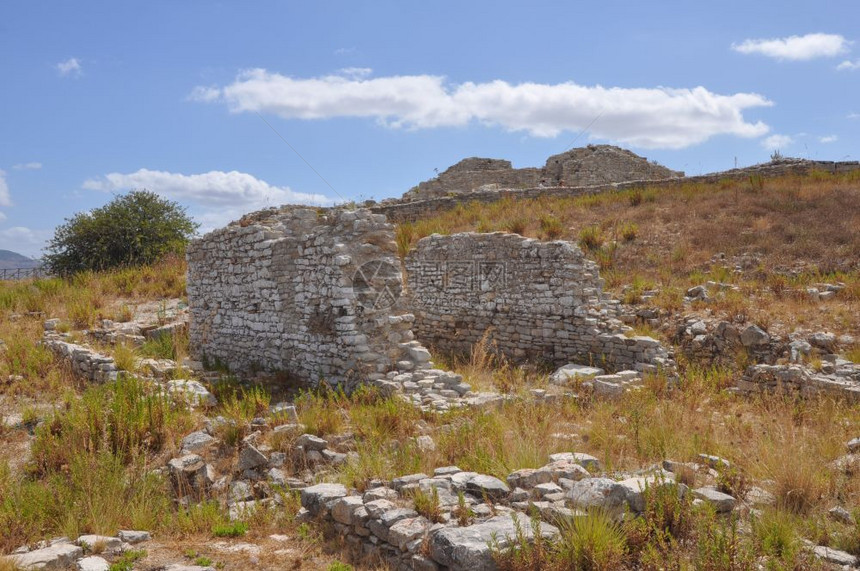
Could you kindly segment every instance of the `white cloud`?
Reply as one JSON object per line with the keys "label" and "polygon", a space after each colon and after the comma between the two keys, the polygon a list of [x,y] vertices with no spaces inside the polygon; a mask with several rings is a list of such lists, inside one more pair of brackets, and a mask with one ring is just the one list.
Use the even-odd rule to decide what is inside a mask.
{"label": "white cloud", "polygon": [[60,76],[65,77],[69,76],[74,77],[79,77],[82,73],[82,68],[80,60],[76,58],[70,58],[67,60],[59,63],[55,66]]}
{"label": "white cloud", "polygon": [[818,138],[820,143],[830,143],[835,142],[839,139],[837,135],[829,135],[827,136],[821,136]]}
{"label": "white cloud", "polygon": [[849,119],[860,119],[860,113],[854,112],[850,112],[846,117]]}
{"label": "white cloud", "polygon": [[53,234],[51,230],[36,230],[21,226],[18,226],[0,230],[0,249],[6,249],[35,258],[41,257],[41,252]]}
{"label": "white cloud", "polygon": [[339,70],[339,74],[348,78],[355,79],[359,79],[367,77],[372,74],[372,68],[362,67],[349,67],[347,68],[343,68]]}
{"label": "white cloud", "polygon": [[11,198],[8,185],[5,178],[6,174],[5,170],[0,169],[0,206],[12,206]]}
{"label": "white cloud", "polygon": [[795,141],[791,136],[779,134],[774,134],[765,138],[760,144],[767,150],[779,150],[793,143]]}
{"label": "white cloud", "polygon": [[128,174],[112,173],[83,182],[83,188],[104,191],[121,191],[144,188],[170,199],[189,206],[189,210],[202,225],[202,230],[206,231],[223,225],[242,216],[246,213],[268,207],[286,204],[332,204],[332,200],[323,195],[296,192],[287,187],[274,186],[247,173],[215,171],[190,175],[145,169]]}
{"label": "white cloud", "polygon": [[27,163],[21,163],[13,165],[12,169],[21,170],[38,170],[42,168],[42,163],[38,162],[29,162]]}
{"label": "white cloud", "polygon": [[354,54],[356,52],[356,48],[354,47],[342,47],[342,48],[335,49],[334,54],[339,56],[348,55]]}
{"label": "white cloud", "polygon": [[848,60],[843,61],[837,66],[837,70],[844,71],[852,71],[860,69],[860,59],[852,61]]}
{"label": "white cloud", "polygon": [[524,83],[513,85],[500,80],[483,83],[447,84],[443,77],[424,75],[378,77],[331,75],[305,79],[289,77],[261,69],[243,71],[233,83],[221,88],[198,87],[189,95],[191,99],[207,102],[222,101],[234,112],[260,112],[276,114],[284,118],[309,120],[342,117],[370,117],[389,127],[415,129],[465,126],[474,121],[540,137],[554,137],[563,132],[578,132],[598,118],[589,129],[593,137],[652,148],[681,148],[700,143],[714,136],[727,134],[743,137],[760,137],[770,130],[763,122],[747,122],[743,116],[744,109],[773,105],[764,97],[755,93],[715,94],[704,88],[618,88],[598,86],[583,86],[570,82],[555,84]]}
{"label": "white cloud", "polygon": [[833,57],[847,52],[851,42],[839,34],[812,33],[801,36],[792,36],[783,38],[767,39],[748,39],[738,44],[732,44],[732,49],[738,52],[746,54],[758,54],[782,60],[804,61],[824,57]]}
{"label": "white cloud", "polygon": [[202,102],[212,102],[217,101],[220,97],[220,90],[216,87],[196,86],[187,97],[188,100]]}

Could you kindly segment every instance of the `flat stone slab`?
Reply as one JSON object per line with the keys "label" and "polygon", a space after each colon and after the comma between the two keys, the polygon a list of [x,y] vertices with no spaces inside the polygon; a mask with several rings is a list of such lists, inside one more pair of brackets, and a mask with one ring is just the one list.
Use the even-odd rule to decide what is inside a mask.
{"label": "flat stone slab", "polygon": [[[525,538],[532,540],[534,536],[530,520],[524,515],[518,516],[516,520],[509,514],[494,517],[484,522],[466,527],[449,527],[436,530],[430,534],[430,556],[438,563],[447,567],[452,571],[494,571],[496,566],[492,558],[490,546],[493,541],[497,541],[500,548],[506,548],[516,536],[519,527]],[[541,522],[539,530],[542,537],[552,538],[558,535],[559,531],[556,527]]]}
{"label": "flat stone slab", "polygon": [[812,550],[815,556],[830,563],[838,565],[855,567],[858,563],[858,558],[846,552],[834,549],[824,546],[815,546]]}
{"label": "flat stone slab", "polygon": [[110,565],[107,560],[97,556],[88,556],[77,561],[77,571],[109,571]]}
{"label": "flat stone slab", "polygon": [[64,569],[72,566],[76,560],[83,555],[83,549],[71,543],[59,543],[45,548],[36,550],[26,553],[9,556],[7,560],[11,560],[19,567],[24,570],[39,569]]}
{"label": "flat stone slab", "polygon": [[595,376],[602,375],[606,372],[603,369],[571,363],[563,366],[556,370],[549,378],[550,382],[557,385],[565,385],[572,381],[579,379],[589,379]]}
{"label": "flat stone slab", "polygon": [[314,516],[326,509],[328,504],[347,495],[347,491],[346,487],[340,484],[323,483],[305,488],[301,491],[301,500],[302,506],[310,512]]}
{"label": "flat stone slab", "polygon": [[203,431],[197,431],[189,434],[182,439],[181,444],[181,454],[196,453],[205,450],[210,445],[215,442],[216,439]]}
{"label": "flat stone slab", "polygon": [[151,540],[151,536],[148,531],[130,530],[120,530],[118,536],[122,541],[133,544]]}
{"label": "flat stone slab", "polygon": [[575,482],[567,495],[574,507],[586,509],[591,508],[599,508],[611,511],[620,510],[626,499],[626,488],[610,478],[588,478]]}
{"label": "flat stone slab", "polygon": [[479,474],[469,479],[466,484],[466,491],[482,496],[485,495],[492,500],[497,500],[506,497],[510,492],[509,486],[504,482],[497,478],[492,476]]}
{"label": "flat stone slab", "polygon": [[730,495],[720,492],[714,488],[706,487],[702,487],[693,491],[694,496],[712,505],[718,513],[727,513],[733,510],[736,503],[736,499]]}

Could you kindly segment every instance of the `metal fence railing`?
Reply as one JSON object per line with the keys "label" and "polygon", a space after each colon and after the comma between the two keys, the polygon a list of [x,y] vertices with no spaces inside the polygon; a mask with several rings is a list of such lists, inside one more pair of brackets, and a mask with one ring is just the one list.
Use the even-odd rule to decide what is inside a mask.
{"label": "metal fence railing", "polygon": [[5,280],[12,280],[31,279],[47,277],[49,274],[45,268],[41,267],[34,268],[0,268],[0,281]]}

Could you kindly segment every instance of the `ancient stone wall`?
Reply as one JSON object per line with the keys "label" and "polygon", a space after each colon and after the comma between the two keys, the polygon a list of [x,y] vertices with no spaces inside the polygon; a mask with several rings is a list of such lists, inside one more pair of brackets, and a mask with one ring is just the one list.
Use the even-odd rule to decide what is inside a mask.
{"label": "ancient stone wall", "polygon": [[565,186],[536,186],[528,188],[495,188],[448,194],[436,197],[422,198],[420,194],[408,193],[401,199],[389,199],[380,204],[374,204],[367,206],[375,213],[384,214],[393,222],[413,221],[472,202],[491,203],[507,197],[524,200],[542,197],[571,197],[641,187],[663,188],[684,184],[702,184],[715,183],[725,179],[745,181],[754,176],[767,178],[789,175],[802,175],[814,171],[837,174],[860,170],[860,161],[843,162],[796,160],[789,159],[726,171],[682,178],[674,177],[661,180],[630,180],[623,182],[597,184],[589,186],[572,186],[568,180]]}
{"label": "ancient stone wall", "polygon": [[87,347],[62,340],[56,333],[48,332],[42,341],[42,345],[48,349],[58,358],[68,363],[73,373],[88,380],[101,383],[117,379],[118,371],[114,359],[109,356],[101,354]]}
{"label": "ancient stone wall", "polygon": [[670,367],[669,355],[656,340],[646,337],[628,337],[623,334],[631,329],[616,319],[618,302],[608,299],[602,292],[603,283],[595,263],[586,259],[577,246],[564,241],[544,242],[504,233],[482,234],[464,233],[450,236],[432,235],[421,240],[406,259],[409,304],[415,316],[414,332],[421,342],[445,351],[466,352],[486,334],[502,352],[516,359],[538,359],[560,364],[575,362],[617,369],[651,369],[655,366]]}
{"label": "ancient stone wall", "polygon": [[543,168],[530,168],[513,169],[510,162],[506,160],[483,158],[469,158],[461,161],[432,179],[421,183],[404,195],[406,200],[421,200],[459,194],[476,190],[513,189],[547,186],[582,186],[604,184],[636,180],[658,180],[684,176],[684,174],[650,162],[630,151],[609,145],[590,145],[550,157]]}
{"label": "ancient stone wall", "polygon": [[628,150],[609,145],[590,145],[586,147],[573,149],[563,153],[549,157],[542,171],[542,177],[549,186],[561,185],[587,186],[638,180],[658,180],[685,177],[683,172],[674,171],[656,163],[651,162]]}
{"label": "ancient stone wall", "polygon": [[393,229],[383,216],[361,211],[296,208],[259,212],[192,242],[188,249],[188,294],[190,313],[190,345],[198,358],[225,364],[233,371],[246,372],[256,370],[284,371],[315,385],[320,379],[350,387],[353,381],[383,378],[399,364],[410,369],[429,360],[429,353],[412,345],[411,318],[397,303],[401,279],[398,259],[394,256]]}
{"label": "ancient stone wall", "polygon": [[408,196],[425,198],[436,197],[443,197],[451,193],[457,193],[491,186],[495,188],[524,188],[537,186],[541,179],[541,169],[535,168],[513,169],[510,161],[505,160],[473,157],[465,159],[452,166],[433,179],[420,183],[414,190],[410,192]]}

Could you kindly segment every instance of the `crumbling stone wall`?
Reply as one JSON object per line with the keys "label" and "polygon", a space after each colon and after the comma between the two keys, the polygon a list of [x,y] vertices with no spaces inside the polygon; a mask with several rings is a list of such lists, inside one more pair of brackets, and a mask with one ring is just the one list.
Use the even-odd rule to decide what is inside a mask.
{"label": "crumbling stone wall", "polygon": [[648,337],[628,337],[623,334],[631,329],[616,319],[618,303],[602,293],[603,283],[595,263],[586,259],[579,247],[564,241],[545,242],[505,233],[482,234],[464,233],[450,236],[432,235],[421,240],[406,259],[409,303],[416,319],[414,331],[421,342],[446,351],[466,352],[487,333],[501,351],[514,358],[548,360],[557,365],[575,362],[620,369],[651,370],[655,367],[671,368],[668,352],[657,341]]}
{"label": "crumbling stone wall", "polygon": [[530,168],[513,169],[509,160],[482,158],[467,158],[454,165],[434,178],[422,183],[404,195],[404,199],[417,200],[442,197],[482,189],[500,188],[507,189],[530,188],[541,186],[586,186],[630,181],[659,180],[684,176],[684,172],[677,172],[650,162],[630,151],[609,145],[591,145],[549,157],[543,168]]}
{"label": "crumbling stone wall", "polygon": [[236,373],[258,370],[283,371],[314,385],[321,379],[351,388],[355,382],[381,378],[398,367],[410,369],[429,361],[429,353],[412,341],[411,318],[398,303],[401,276],[393,238],[393,228],[384,217],[364,210],[291,208],[259,212],[192,242],[188,249],[188,294],[190,314],[190,345],[197,358],[225,364]]}
{"label": "crumbling stone wall", "polygon": [[656,188],[669,187],[681,184],[710,184],[725,180],[748,181],[752,176],[766,178],[790,175],[802,175],[817,171],[833,174],[840,174],[860,170],[860,161],[814,161],[799,159],[783,159],[777,161],[714,173],[680,178],[675,177],[659,180],[637,180],[589,185],[571,185],[568,181],[564,187],[548,186],[538,186],[527,188],[499,188],[481,189],[458,193],[452,192],[442,196],[425,196],[415,191],[410,191],[401,199],[388,199],[379,204],[368,205],[373,212],[386,215],[390,221],[397,222],[413,221],[472,202],[491,203],[506,198],[527,200],[542,197],[571,197],[636,188],[647,186]]}
{"label": "crumbling stone wall", "polygon": [[507,160],[473,157],[462,160],[441,173],[435,178],[422,182],[406,196],[418,198],[441,197],[453,192],[457,193],[490,186],[498,188],[524,188],[537,186],[541,179],[541,169],[535,168],[513,169],[511,162]]}
{"label": "crumbling stone wall", "polygon": [[672,170],[648,160],[628,150],[609,145],[590,145],[585,147],[573,149],[560,154],[549,157],[542,171],[542,176],[552,186],[558,185],[585,186],[606,184],[636,180],[658,180],[684,177],[684,173]]}

